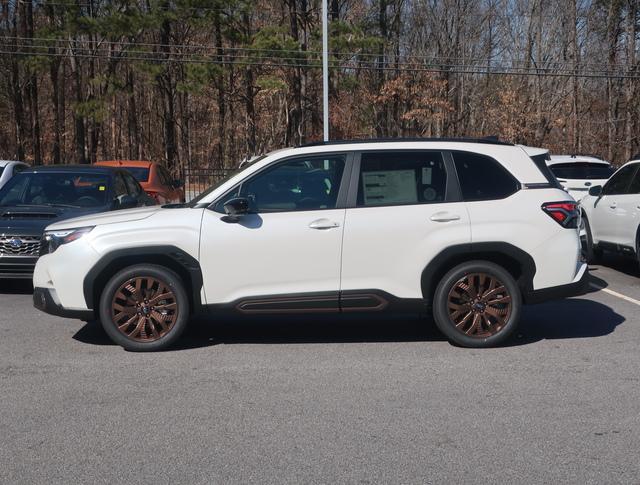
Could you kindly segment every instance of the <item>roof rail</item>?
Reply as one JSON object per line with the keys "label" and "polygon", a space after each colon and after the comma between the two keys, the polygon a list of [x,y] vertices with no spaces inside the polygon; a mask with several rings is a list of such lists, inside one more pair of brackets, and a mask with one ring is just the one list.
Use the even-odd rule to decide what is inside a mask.
{"label": "roof rail", "polygon": [[497,136],[489,136],[481,138],[461,137],[423,138],[416,137],[410,138],[381,138],[359,139],[351,139],[313,142],[300,145],[297,147],[306,147],[321,146],[338,145],[350,144],[373,143],[402,142],[453,142],[476,143],[500,145],[507,145],[512,146],[513,144],[508,142],[500,141]]}

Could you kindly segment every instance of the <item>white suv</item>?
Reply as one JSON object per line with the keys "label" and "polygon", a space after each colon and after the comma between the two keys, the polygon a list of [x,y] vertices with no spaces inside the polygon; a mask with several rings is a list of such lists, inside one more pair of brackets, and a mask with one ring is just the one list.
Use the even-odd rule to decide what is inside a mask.
{"label": "white suv", "polygon": [[156,350],[170,345],[180,336],[192,314],[230,310],[244,314],[307,312],[431,311],[439,328],[453,342],[468,347],[486,347],[501,343],[515,330],[524,303],[582,293],[587,277],[587,265],[581,261],[576,203],[551,184],[521,147],[489,140],[402,140],[323,143],[274,152],[247,165],[188,204],[130,210],[69,220],[47,227],[45,246],[34,273],[34,306],[52,314],[90,320],[98,317],[111,339],[129,350]]}
{"label": "white suv", "polygon": [[603,186],[615,170],[610,163],[606,161],[593,156],[581,155],[552,155],[547,163],[551,171],[565,190],[578,202],[586,195],[591,187],[599,185]]}
{"label": "white suv", "polygon": [[631,161],[623,166],[602,186],[598,185],[591,187],[588,195],[582,199],[581,204],[585,213],[584,222],[586,234],[586,252],[589,260],[599,256],[603,249],[639,257],[640,253],[640,169],[640,156],[635,160]]}

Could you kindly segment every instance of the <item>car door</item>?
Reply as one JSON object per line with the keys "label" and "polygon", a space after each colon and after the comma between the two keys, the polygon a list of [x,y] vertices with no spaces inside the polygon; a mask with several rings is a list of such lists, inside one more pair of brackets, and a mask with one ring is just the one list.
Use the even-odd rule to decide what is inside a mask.
{"label": "car door", "polygon": [[448,246],[470,242],[470,224],[467,209],[460,199],[451,157],[439,151],[427,150],[387,150],[362,152],[354,164],[350,193],[346,214],[342,261],[341,289],[343,309],[375,309],[384,304],[389,295],[400,298],[421,299],[421,273],[431,259]]}
{"label": "car door", "polygon": [[[204,211],[201,233],[200,258],[206,302],[210,305],[232,305],[245,312],[291,311],[296,310],[337,311],[340,270],[340,258],[345,211],[344,207],[345,187],[344,179],[347,175],[348,155],[339,153],[295,157],[275,162],[247,178]],[[230,221],[224,214],[224,203],[234,197],[244,197],[250,202],[250,213],[242,216],[238,222]]]}
{"label": "car door", "polygon": [[640,221],[640,171],[638,168],[640,164],[632,164],[636,171],[632,174],[630,184],[625,193],[618,196],[615,221],[616,224],[615,231],[617,235],[619,244],[629,251],[636,251],[636,237]]}
{"label": "car door", "polygon": [[632,177],[636,169],[635,165],[626,165],[616,172],[608,181],[603,188],[601,196],[593,202],[593,207],[590,211],[591,215],[591,229],[594,240],[600,242],[620,244],[621,239],[619,231],[622,226],[620,219],[623,213],[619,210],[619,206],[622,196],[628,193],[628,188]]}

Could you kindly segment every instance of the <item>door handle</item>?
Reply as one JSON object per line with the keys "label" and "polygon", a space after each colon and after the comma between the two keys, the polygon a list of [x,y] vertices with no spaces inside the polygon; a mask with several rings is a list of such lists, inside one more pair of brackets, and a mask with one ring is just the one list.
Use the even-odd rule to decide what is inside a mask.
{"label": "door handle", "polygon": [[340,227],[340,223],[324,218],[318,219],[311,222],[308,227],[312,229],[316,229],[319,230],[335,228]]}
{"label": "door handle", "polygon": [[436,222],[446,222],[460,220],[460,216],[459,215],[446,212],[440,212],[435,214],[430,217],[430,220]]}
{"label": "door handle", "polygon": [[609,206],[611,209],[615,209],[617,206],[617,205],[614,201],[612,204],[611,202]]}

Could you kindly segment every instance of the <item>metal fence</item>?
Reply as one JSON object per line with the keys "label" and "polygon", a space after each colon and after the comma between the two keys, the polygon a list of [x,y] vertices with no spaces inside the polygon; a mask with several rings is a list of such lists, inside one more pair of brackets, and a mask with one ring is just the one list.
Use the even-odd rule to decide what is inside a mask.
{"label": "metal fence", "polygon": [[183,169],[183,175],[185,196],[186,202],[194,198],[209,187],[223,178],[233,171],[233,169],[201,168],[188,166]]}

